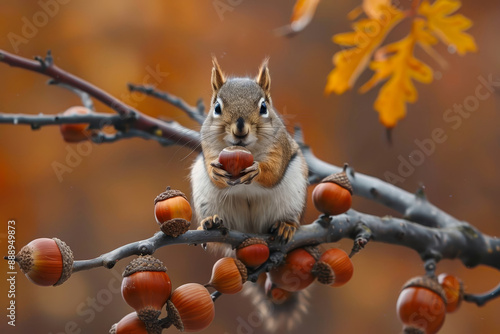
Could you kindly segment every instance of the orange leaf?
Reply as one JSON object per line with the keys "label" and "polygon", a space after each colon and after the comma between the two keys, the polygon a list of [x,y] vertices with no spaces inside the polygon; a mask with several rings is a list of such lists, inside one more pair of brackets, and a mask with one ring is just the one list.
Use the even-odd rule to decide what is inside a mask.
{"label": "orange leaf", "polygon": [[290,22],[290,24],[276,30],[279,35],[292,35],[301,31],[310,23],[313,17],[316,10],[318,4],[320,0],[297,0],[295,4]]}
{"label": "orange leaf", "polygon": [[427,18],[429,29],[446,44],[456,48],[457,51],[461,56],[467,52],[477,52],[477,47],[474,39],[470,34],[463,32],[472,26],[472,21],[461,14],[449,15],[458,10],[461,6],[461,2],[457,0],[437,0],[431,5],[428,0],[426,0],[421,3],[418,12]]}
{"label": "orange leaf", "polygon": [[416,102],[418,95],[412,79],[424,83],[430,83],[433,79],[433,72],[431,68],[413,56],[414,47],[417,42],[428,45],[435,40],[425,29],[425,22],[421,19],[414,19],[412,29],[409,35],[401,40],[386,46],[385,50],[390,56],[384,59],[377,61],[372,61],[369,67],[376,72],[371,79],[360,88],[360,92],[364,93],[382,80],[389,79],[380,90],[374,105],[375,110],[379,112],[380,120],[384,126],[391,128],[395,126],[399,120],[403,118],[406,114],[406,103],[411,103]]}
{"label": "orange leaf", "polygon": [[353,32],[344,33],[338,34],[333,36],[333,41],[342,46],[346,46],[351,48],[342,50],[334,54],[333,61],[335,67],[328,76],[327,84],[325,88],[325,93],[329,93],[334,92],[340,95],[352,87],[361,73],[367,66],[371,56],[376,48],[381,44],[389,32],[404,16],[402,12],[393,7],[385,7],[381,19],[363,19],[353,23]]}

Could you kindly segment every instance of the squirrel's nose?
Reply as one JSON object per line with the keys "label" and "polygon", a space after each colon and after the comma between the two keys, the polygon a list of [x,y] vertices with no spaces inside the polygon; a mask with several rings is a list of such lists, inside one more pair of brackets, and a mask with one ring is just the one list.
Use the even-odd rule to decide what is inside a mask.
{"label": "squirrel's nose", "polygon": [[241,117],[239,117],[236,122],[237,127],[238,131],[238,132],[242,132],[244,128],[245,123],[243,118]]}
{"label": "squirrel's nose", "polygon": [[249,130],[248,126],[243,117],[239,117],[236,121],[232,126],[232,133],[235,137],[240,139],[244,138],[248,135],[249,131]]}

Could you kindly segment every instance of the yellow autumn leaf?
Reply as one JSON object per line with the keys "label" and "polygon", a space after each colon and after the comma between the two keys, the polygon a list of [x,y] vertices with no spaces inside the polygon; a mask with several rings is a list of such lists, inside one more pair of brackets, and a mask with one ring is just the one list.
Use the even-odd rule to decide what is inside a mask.
{"label": "yellow autumn leaf", "polygon": [[276,33],[280,35],[292,35],[303,30],[311,21],[313,17],[316,10],[318,4],[321,0],[297,0],[294,6],[291,19],[289,24],[276,30]]}
{"label": "yellow autumn leaf", "polygon": [[360,92],[364,93],[382,80],[389,79],[380,90],[374,105],[375,110],[379,112],[379,117],[382,124],[388,128],[394,127],[400,119],[404,118],[406,114],[406,103],[413,103],[417,100],[418,94],[412,80],[414,80],[424,83],[430,83],[433,79],[433,72],[431,68],[413,56],[414,47],[417,42],[428,45],[436,41],[425,29],[425,22],[421,19],[415,19],[412,25],[411,33],[408,36],[401,40],[386,46],[385,51],[388,56],[381,60],[371,62],[370,68],[376,72],[371,79],[360,88]]}
{"label": "yellow autumn leaf", "polygon": [[461,6],[461,2],[457,0],[437,0],[431,5],[428,0],[424,0],[421,4],[418,10],[419,13],[427,18],[428,26],[431,31],[446,44],[455,48],[460,55],[463,55],[467,52],[477,52],[477,47],[474,39],[470,34],[463,32],[472,26],[472,21],[461,14],[449,15],[457,11]]}
{"label": "yellow autumn leaf", "polygon": [[325,88],[325,93],[333,93],[341,94],[353,87],[356,80],[368,64],[370,58],[373,53],[383,41],[389,32],[405,16],[402,12],[393,7],[385,7],[381,19],[363,19],[354,23],[353,26],[354,31],[352,32],[338,34],[333,36],[333,41],[339,45],[349,47],[334,54],[333,61],[335,67],[328,76],[327,84]]}

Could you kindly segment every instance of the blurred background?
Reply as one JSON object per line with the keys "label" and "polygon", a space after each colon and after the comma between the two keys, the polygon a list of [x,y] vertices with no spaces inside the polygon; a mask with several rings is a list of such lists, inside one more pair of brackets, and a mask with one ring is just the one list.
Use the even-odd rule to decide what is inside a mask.
{"label": "blurred background", "polygon": [[[420,99],[408,108],[408,116],[393,130],[393,146],[387,143],[384,129],[372,107],[378,88],[359,96],[356,89],[371,76],[370,70],[363,74],[354,90],[340,96],[324,96],[327,75],[333,67],[331,57],[341,48],[330,41],[333,34],[351,30],[346,14],[361,1],[322,1],[309,28],[292,38],[275,37],[272,30],[288,23],[294,1],[93,1],[60,1],[44,16],[44,4],[49,2],[0,2],[0,48],[30,58],[51,49],[58,66],[93,83],[149,115],[173,119],[188,127],[199,129],[197,124],[176,108],[151,98],[128,93],[126,83],[146,83],[180,96],[193,105],[199,97],[207,102],[210,96],[211,55],[215,54],[226,73],[254,76],[261,61],[269,55],[274,105],[282,112],[290,127],[301,124],[307,142],[319,158],[337,165],[347,162],[360,172],[384,179],[388,171],[397,175],[401,159],[408,159],[418,147],[414,141],[431,138],[433,129],[442,128],[448,139],[396,185],[412,192],[423,182],[430,201],[461,220],[468,221],[489,235],[500,235],[498,204],[500,196],[500,141],[499,86],[456,130],[443,120],[444,111],[474,95],[481,77],[500,81],[498,30],[500,8],[496,1],[466,1],[460,11],[475,23],[469,31],[475,38],[480,52],[462,57],[449,53],[442,44],[438,49],[451,66],[445,71],[419,49],[416,55],[435,69],[435,81],[429,85],[416,84]],[[67,154],[78,146],[63,142],[58,127],[46,127],[34,132],[27,126],[0,125],[0,253],[7,254],[7,220],[16,219],[16,249],[39,237],[58,237],[70,245],[77,259],[92,258],[127,243],[150,237],[158,228],[153,216],[153,198],[169,185],[190,194],[188,173],[195,154],[183,147],[162,147],[155,142],[136,139],[91,146],[90,152],[58,180],[53,168],[54,163],[66,164]],[[355,267],[353,279],[342,288],[314,287],[309,314],[295,333],[398,333],[402,328],[394,311],[400,288],[407,279],[423,273],[421,260],[415,252],[406,248],[372,242],[353,260]],[[17,327],[7,326],[5,315],[0,323],[0,333],[107,333],[110,326],[132,310],[120,297],[118,277],[129,259],[119,262],[114,270],[96,269],[76,274],[61,287],[39,287],[32,284],[19,272],[16,283]],[[71,106],[80,104],[79,99],[66,90],[46,85],[47,77],[0,64],[0,113],[58,114]],[[193,246],[171,246],[154,253],[167,265],[174,287],[189,282],[207,283],[216,257]],[[217,300],[215,321],[204,333],[263,333],[249,301],[240,295],[227,295]],[[481,308],[465,303],[457,313],[448,315],[441,333],[500,333],[500,303],[498,299]],[[446,260],[439,264],[438,271],[457,275],[464,280],[467,292],[485,292],[500,283],[500,272],[483,266],[468,270],[458,261]],[[389,209],[356,197],[352,206],[357,210],[378,215],[399,215]],[[3,315],[8,304],[6,279],[0,281],[0,297]],[[389,42],[405,34],[407,27],[404,23],[389,36]],[[318,215],[309,198],[306,221],[313,221]],[[9,33],[30,36],[14,46],[8,38]],[[231,7],[220,16],[214,6],[220,2]],[[40,26],[33,31],[24,31],[26,23],[36,20]],[[334,245],[349,251],[352,241],[345,240]],[[101,104],[95,103],[99,112],[113,112]],[[165,74],[156,78],[149,74],[156,69]],[[8,270],[5,262],[1,262],[2,278]]]}

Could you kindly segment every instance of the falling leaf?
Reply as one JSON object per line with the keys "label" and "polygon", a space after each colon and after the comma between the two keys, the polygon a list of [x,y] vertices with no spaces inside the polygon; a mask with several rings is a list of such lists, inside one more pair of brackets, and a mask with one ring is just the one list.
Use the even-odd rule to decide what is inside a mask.
{"label": "falling leaf", "polygon": [[376,19],[380,19],[383,14],[384,10],[391,4],[391,0],[363,0],[362,7],[365,13],[366,13],[368,17]]}
{"label": "falling leaf", "polygon": [[414,45],[418,42],[429,46],[436,39],[425,30],[426,22],[421,19],[414,19],[411,31],[408,36],[401,40],[386,46],[385,50],[388,55],[385,59],[371,62],[370,68],[376,72],[371,79],[360,88],[360,92],[364,93],[382,80],[389,79],[380,90],[374,105],[375,110],[379,112],[380,121],[388,128],[394,127],[400,119],[404,118],[406,114],[406,103],[413,103],[417,100],[418,94],[412,80],[414,80],[424,83],[428,83],[432,82],[433,76],[433,72],[431,68],[413,56]]}
{"label": "falling leaf", "polygon": [[333,61],[335,67],[328,76],[328,80],[325,89],[326,94],[333,92],[340,94],[351,88],[361,73],[366,67],[374,51],[383,41],[388,33],[404,16],[402,12],[393,7],[385,7],[383,16],[380,20],[376,19],[363,19],[354,23],[353,26],[354,31],[352,32],[338,34],[333,36],[333,41],[342,46],[349,47],[334,54]]}
{"label": "falling leaf", "polygon": [[297,0],[295,4],[290,22],[290,24],[280,28],[276,29],[276,33],[280,35],[286,35],[290,36],[303,30],[311,21],[313,17],[316,10],[318,4],[321,0]]}
{"label": "falling leaf", "polygon": [[419,13],[427,18],[428,26],[431,31],[446,44],[455,48],[460,55],[463,55],[467,52],[477,52],[477,47],[474,39],[470,34],[463,32],[472,26],[471,20],[460,14],[450,15],[456,11],[461,7],[461,2],[456,0],[437,0],[431,5],[428,0],[424,0],[421,5],[418,11]]}

